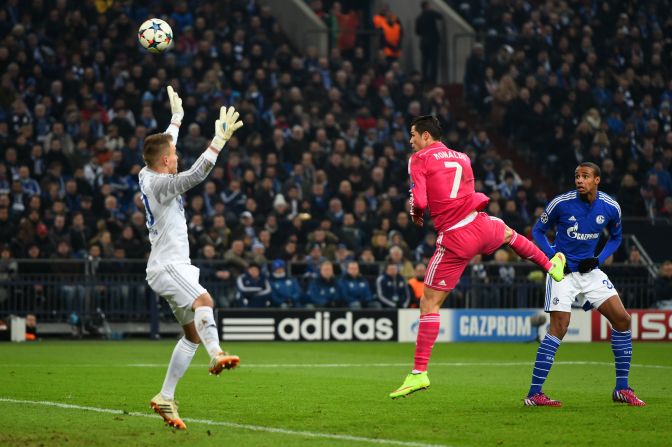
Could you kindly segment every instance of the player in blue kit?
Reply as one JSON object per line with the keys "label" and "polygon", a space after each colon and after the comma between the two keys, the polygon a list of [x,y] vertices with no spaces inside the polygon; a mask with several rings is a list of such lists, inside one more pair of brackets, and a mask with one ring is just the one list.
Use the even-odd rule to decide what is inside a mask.
{"label": "player in blue kit", "polygon": [[[534,240],[549,258],[557,252],[565,253],[567,262],[565,279],[557,283],[546,277],[545,311],[550,313],[550,329],[538,349],[529,392],[523,403],[528,406],[561,406],[561,402],[548,398],[542,391],[542,387],[552,366],[555,354],[568,328],[571,315],[571,305],[577,297],[584,301],[584,310],[596,309],[610,321],[612,327],[611,342],[615,360],[616,384],[612,397],[615,402],[622,402],[634,406],[644,406],[645,402],[638,398],[628,384],[628,378],[632,353],[631,320],[609,278],[598,268],[621,244],[621,209],[613,198],[597,189],[600,181],[600,168],[593,163],[583,162],[575,169],[575,190],[559,196],[549,203],[533,230]],[[595,257],[595,252],[600,235],[606,227],[610,236],[602,251]],[[556,231],[554,244],[549,243],[545,233],[554,226]]]}

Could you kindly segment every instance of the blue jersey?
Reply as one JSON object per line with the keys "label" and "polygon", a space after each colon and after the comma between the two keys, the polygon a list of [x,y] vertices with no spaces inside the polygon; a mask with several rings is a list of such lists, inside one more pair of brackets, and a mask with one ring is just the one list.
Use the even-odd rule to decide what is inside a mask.
{"label": "blue jersey", "polygon": [[[605,228],[609,231],[610,237],[603,249],[597,256],[601,265],[618,248],[622,240],[621,213],[620,207],[614,199],[605,193],[598,192],[597,197],[592,204],[581,199],[577,191],[572,191],[558,196],[549,203],[533,229],[533,236],[536,243],[550,259],[557,251],[565,254],[569,269],[574,272],[578,271],[579,260],[595,257],[595,252],[600,236]],[[554,226],[556,230],[554,245],[550,244],[546,236],[547,231]]]}

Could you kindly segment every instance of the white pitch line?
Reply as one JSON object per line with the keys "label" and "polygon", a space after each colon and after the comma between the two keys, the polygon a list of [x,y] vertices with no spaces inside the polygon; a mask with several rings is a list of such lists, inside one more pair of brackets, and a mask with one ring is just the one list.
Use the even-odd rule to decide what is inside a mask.
{"label": "white pitch line", "polygon": [[[288,363],[266,364],[250,364],[242,363],[240,367],[247,368],[350,368],[364,367],[366,368],[377,367],[405,367],[411,365],[407,363]],[[56,367],[81,368],[163,368],[167,367],[167,363],[143,363],[121,364],[67,364],[52,363],[48,364],[0,364],[0,368],[17,367]],[[431,367],[474,367],[491,366],[495,367],[508,366],[531,366],[535,363],[531,361],[529,362],[432,362]],[[556,361],[553,365],[578,365],[613,366],[613,362],[581,361]],[[636,364],[631,364],[631,367],[658,369],[672,369],[672,365]],[[209,364],[200,364],[192,363],[191,366],[196,367],[205,367]]]}
{"label": "white pitch line", "polygon": [[[341,364],[329,363],[320,363],[304,364],[300,363],[282,364],[246,364],[242,363],[240,367],[251,368],[341,368],[364,367],[400,367],[409,366],[409,363],[345,363]],[[431,362],[431,366],[460,367],[483,366],[529,366],[534,365],[534,362]],[[613,362],[577,361],[558,361],[553,364],[560,365],[586,365],[613,366]],[[631,364],[631,367],[635,367],[661,369],[672,369],[672,365]],[[166,367],[166,364],[128,364],[127,367]],[[207,366],[205,363],[197,366]]]}
{"label": "white pitch line", "polygon": [[[229,427],[237,429],[280,434],[292,436],[315,438],[329,439],[341,441],[346,441],[409,447],[450,447],[443,444],[427,444],[423,443],[402,441],[390,439],[384,439],[345,435],[295,430],[272,427],[202,419],[183,418],[183,421],[190,423]],[[0,397],[0,402],[18,404],[39,405],[63,409],[78,410],[109,414],[160,419],[160,416],[146,413],[134,412],[126,412],[121,410],[77,405],[48,401],[43,401],[23,400]]]}

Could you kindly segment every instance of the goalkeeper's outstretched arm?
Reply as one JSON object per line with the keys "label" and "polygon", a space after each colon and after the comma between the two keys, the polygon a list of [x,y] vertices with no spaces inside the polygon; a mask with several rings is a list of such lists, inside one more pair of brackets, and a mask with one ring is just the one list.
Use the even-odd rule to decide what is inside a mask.
{"label": "goalkeeper's outstretched arm", "polygon": [[[187,171],[176,174],[163,174],[154,179],[152,183],[152,190],[159,204],[163,202],[186,192],[200,183],[207,178],[215,163],[220,152],[236,130],[244,124],[238,119],[239,115],[233,107],[220,107],[220,119],[215,122],[215,135],[209,146]],[[176,141],[178,126],[174,126],[172,121],[168,132],[173,136],[173,141]],[[175,134],[171,133],[173,127]]]}

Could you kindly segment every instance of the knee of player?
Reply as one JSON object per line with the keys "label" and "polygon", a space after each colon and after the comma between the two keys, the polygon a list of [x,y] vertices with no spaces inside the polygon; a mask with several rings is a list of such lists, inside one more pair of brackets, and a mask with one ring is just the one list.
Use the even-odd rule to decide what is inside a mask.
{"label": "knee of player", "polygon": [[553,334],[560,339],[563,339],[568,329],[569,324],[571,320],[563,318],[564,319],[556,319],[551,322],[551,326]]}
{"label": "knee of player", "polygon": [[213,308],[214,306],[214,301],[211,296],[207,293],[204,293],[195,299],[192,308],[195,309],[199,307],[205,306]]}
{"label": "knee of player", "polygon": [[630,329],[631,325],[631,317],[629,313],[625,312],[623,314],[619,316],[618,321],[614,323],[615,327],[616,325],[620,326],[616,329],[620,331],[625,331]]}
{"label": "knee of player", "polygon": [[185,338],[190,342],[197,345],[201,343],[200,337],[199,337],[197,333],[185,333]]}
{"label": "knee of player", "polygon": [[555,335],[558,339],[562,340],[566,334],[568,329],[568,327],[567,325],[564,325],[560,326],[556,326],[555,331]]}

